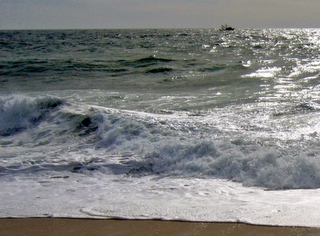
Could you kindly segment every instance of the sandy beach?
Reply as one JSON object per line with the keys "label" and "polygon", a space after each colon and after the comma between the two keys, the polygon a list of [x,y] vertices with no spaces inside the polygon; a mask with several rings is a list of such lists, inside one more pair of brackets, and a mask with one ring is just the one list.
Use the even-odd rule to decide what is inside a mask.
{"label": "sandy beach", "polygon": [[73,236],[88,235],[92,236],[109,235],[125,236],[126,235],[137,235],[141,236],[146,235],[199,235],[203,236],[208,235],[257,235],[292,236],[299,235],[320,235],[320,228],[285,227],[262,226],[239,223],[219,223],[197,222],[166,221],[154,220],[107,220],[85,219],[57,218],[4,218],[0,220],[0,236],[43,236],[59,236],[64,235]]}

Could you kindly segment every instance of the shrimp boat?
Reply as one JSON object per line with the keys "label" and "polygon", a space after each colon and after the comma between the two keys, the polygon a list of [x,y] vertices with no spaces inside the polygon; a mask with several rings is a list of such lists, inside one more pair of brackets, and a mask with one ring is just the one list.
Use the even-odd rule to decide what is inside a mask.
{"label": "shrimp boat", "polygon": [[231,31],[235,30],[235,28],[230,26],[226,24],[223,25],[222,24],[219,30],[222,31]]}

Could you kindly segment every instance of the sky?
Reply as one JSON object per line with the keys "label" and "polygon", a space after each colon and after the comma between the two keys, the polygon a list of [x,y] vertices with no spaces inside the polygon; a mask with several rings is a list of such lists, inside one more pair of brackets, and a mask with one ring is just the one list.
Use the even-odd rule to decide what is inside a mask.
{"label": "sky", "polygon": [[320,28],[320,23],[319,19],[320,11],[320,0],[0,0],[0,29],[94,29],[125,28],[218,28],[223,24],[228,24],[236,28]]}

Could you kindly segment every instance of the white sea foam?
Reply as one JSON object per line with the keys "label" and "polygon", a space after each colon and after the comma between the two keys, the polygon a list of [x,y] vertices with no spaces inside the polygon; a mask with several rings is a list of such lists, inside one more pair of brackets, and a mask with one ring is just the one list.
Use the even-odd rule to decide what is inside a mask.
{"label": "white sea foam", "polygon": [[278,72],[279,73],[281,70],[281,68],[277,67],[267,67],[265,68],[261,68],[254,72],[249,74],[244,75],[241,77],[247,78],[245,77],[254,78],[274,78]]}
{"label": "white sea foam", "polygon": [[2,185],[3,189],[0,194],[1,217],[26,217],[30,216],[43,217],[115,218],[132,219],[154,219],[200,221],[235,222],[244,222],[257,224],[319,227],[320,218],[318,213],[319,197],[319,190],[298,190],[276,191],[265,191],[259,188],[246,188],[237,183],[222,180],[189,178],[155,178],[151,177],[131,178],[126,178],[97,173],[89,176],[68,173],[68,178],[63,176],[52,176],[44,175],[40,178],[29,178],[25,176],[15,177],[15,181],[3,181]]}
{"label": "white sea foam", "polygon": [[[318,128],[316,108],[309,105],[303,105],[276,113],[254,106],[246,109],[242,108],[239,114],[235,108],[214,110],[203,116],[190,116],[186,113],[160,115],[77,104],[50,97],[33,99],[26,97],[17,96],[4,101],[3,120],[11,125],[2,128],[2,148],[4,157],[0,160],[5,171],[30,169],[30,172],[43,166],[55,168],[69,169],[75,168],[94,169],[115,172],[134,177],[149,175],[186,177],[219,178],[236,181],[248,186],[259,186],[272,189],[315,188],[320,187],[320,161],[316,158],[319,152],[317,132]],[[87,148],[102,150],[108,155],[130,156],[134,158],[125,160],[121,159],[112,161],[102,157],[86,160]],[[67,157],[73,152],[80,153],[76,161]],[[264,113],[264,116],[256,117],[256,113]],[[281,119],[285,113],[287,118]]]}

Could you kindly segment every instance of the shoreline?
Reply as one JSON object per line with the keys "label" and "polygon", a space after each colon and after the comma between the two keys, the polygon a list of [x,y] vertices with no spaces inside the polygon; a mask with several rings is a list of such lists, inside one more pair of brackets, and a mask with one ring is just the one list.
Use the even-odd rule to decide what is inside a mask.
{"label": "shoreline", "polygon": [[288,235],[292,236],[299,235],[320,235],[320,228],[285,226],[276,226],[256,225],[244,223],[216,222],[201,222],[179,221],[155,220],[136,220],[114,219],[100,219],[78,218],[0,218],[0,236],[16,236],[21,235],[28,236],[35,235],[56,236],[65,235],[69,236],[90,235],[100,236],[105,235],[120,235],[118,236],[135,235],[139,236],[148,235],[199,235],[203,236],[222,235],[226,235],[230,236],[237,235],[257,235],[264,236],[271,235],[278,236]]}

